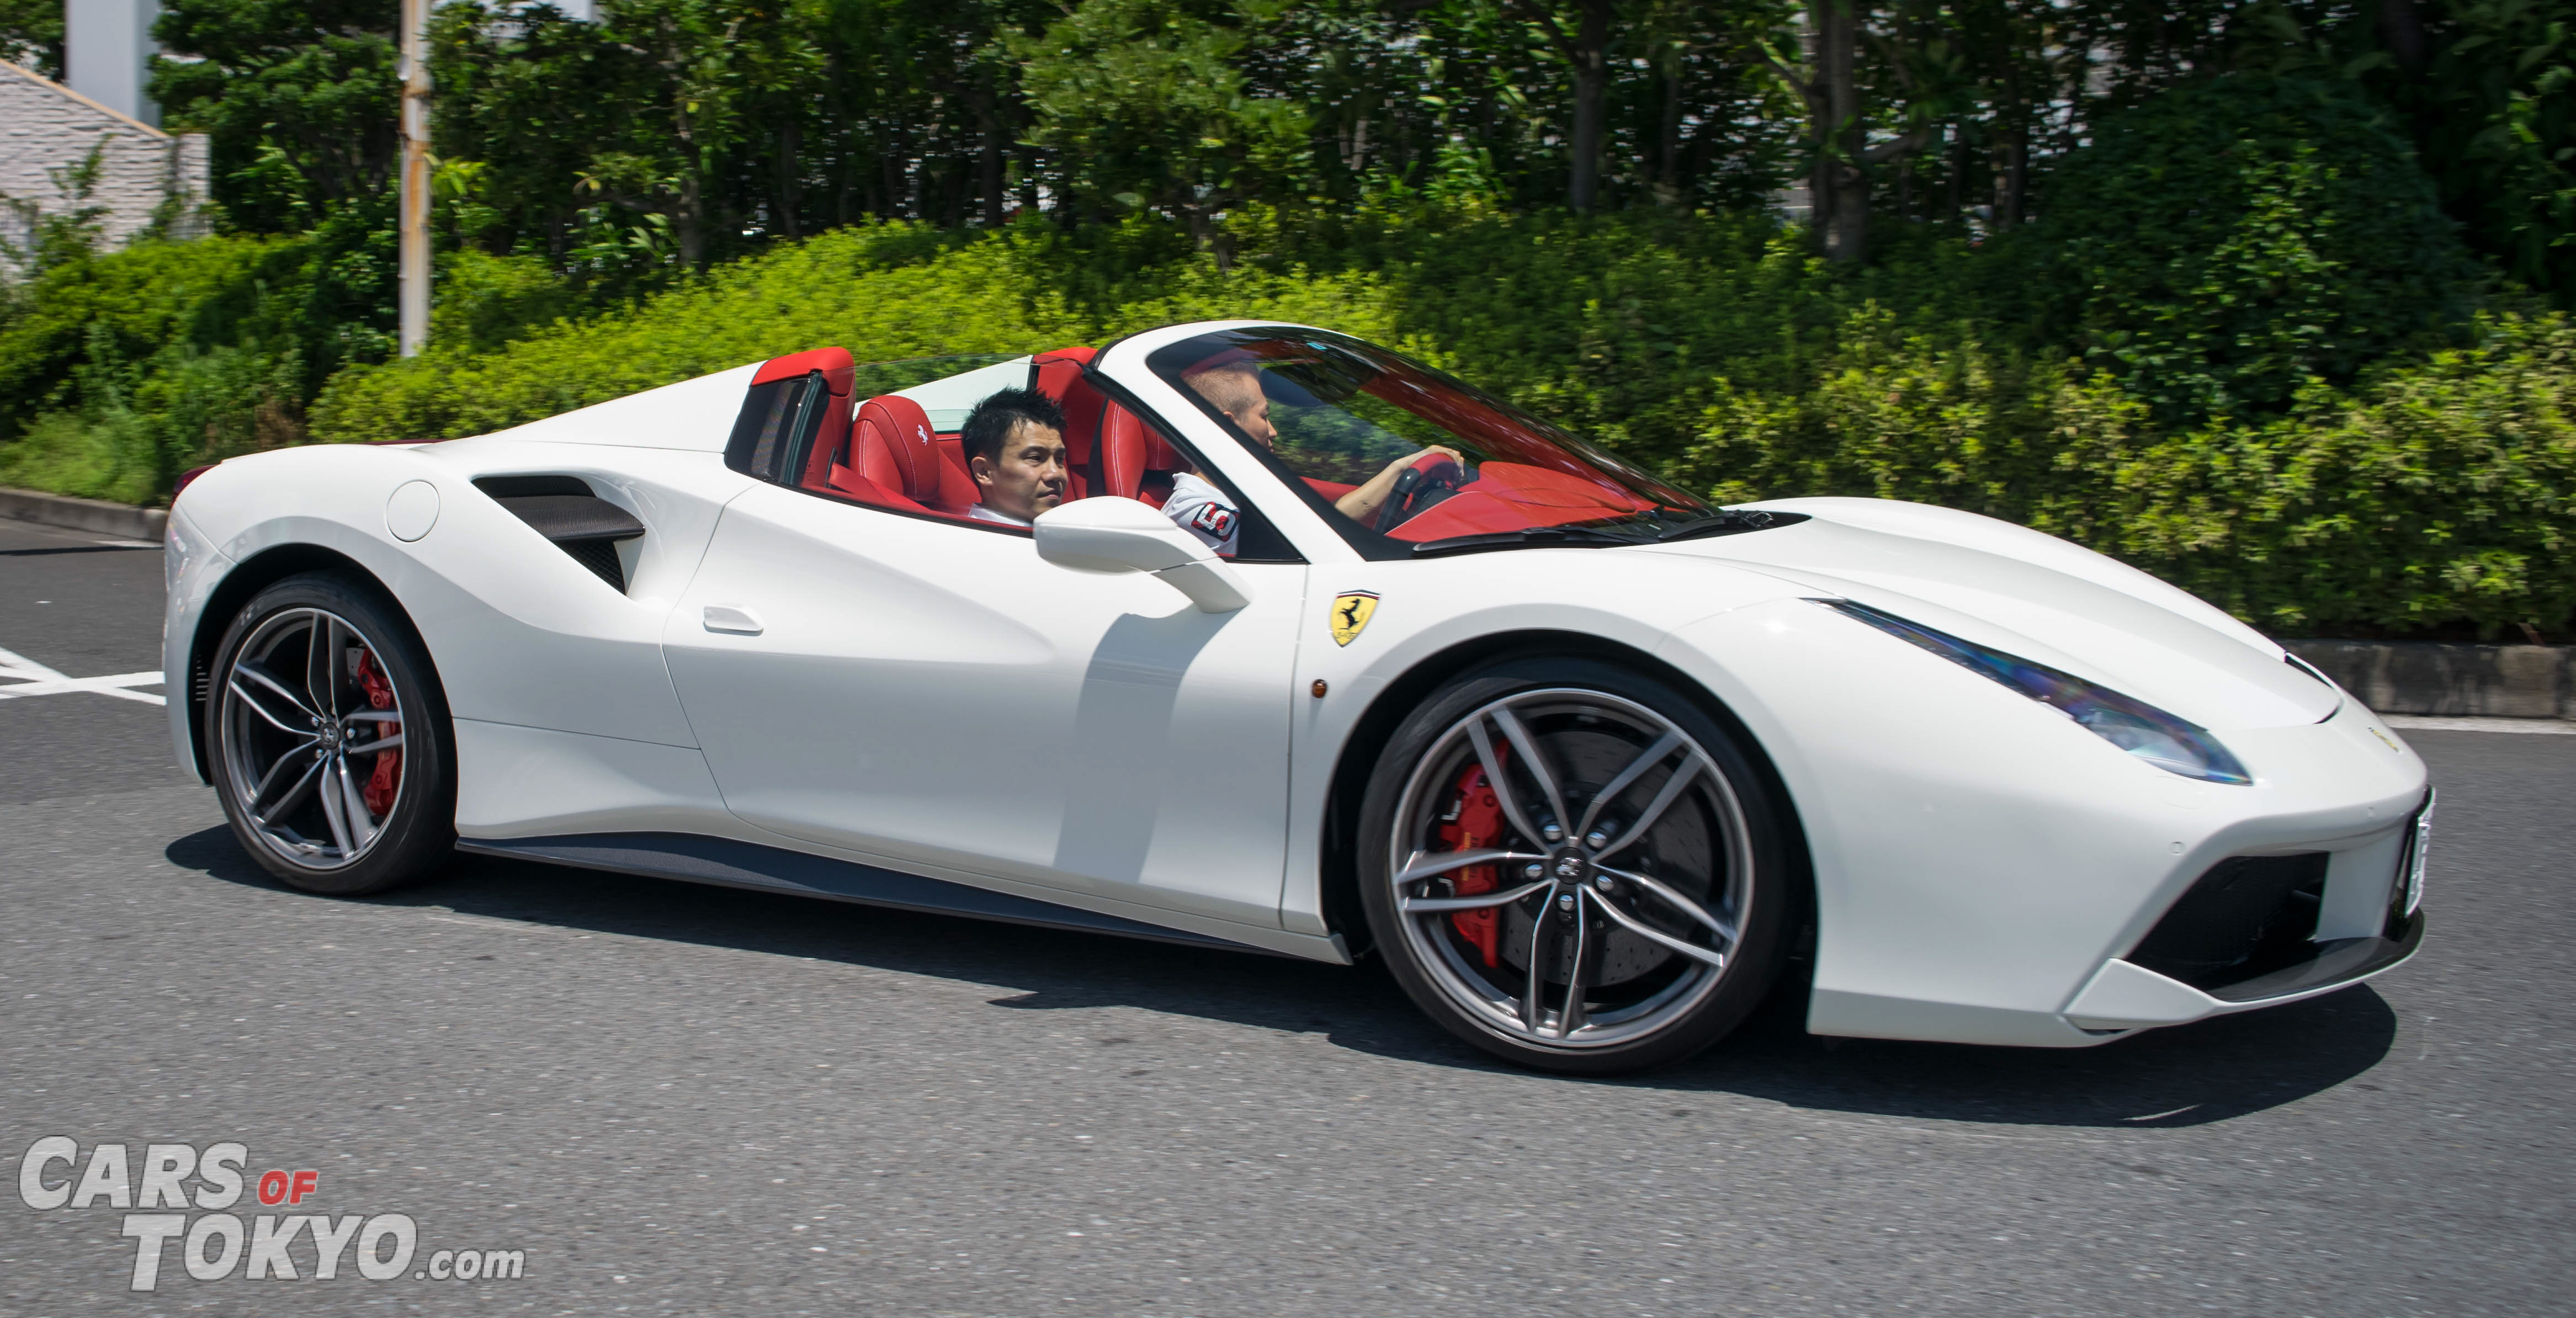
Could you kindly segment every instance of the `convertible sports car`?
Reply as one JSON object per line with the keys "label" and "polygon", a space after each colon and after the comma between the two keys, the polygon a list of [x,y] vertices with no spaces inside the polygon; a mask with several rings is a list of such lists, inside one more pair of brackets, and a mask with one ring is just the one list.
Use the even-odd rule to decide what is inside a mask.
{"label": "convertible sports car", "polygon": [[[1826,497],[1717,508],[1401,354],[1309,327],[1221,321],[1027,357],[859,365],[830,347],[706,376],[483,437],[410,445],[308,447],[229,460],[187,482],[169,520],[166,661],[178,758],[214,785],[244,847],[283,881],[320,894],[374,893],[465,851],[1343,962],[1375,949],[1419,1007],[1459,1036],[1519,1064],[1600,1073],[1672,1061],[1722,1037],[1795,966],[1816,1033],[2064,1048],[2327,992],[2388,969],[2414,952],[2432,798],[2418,757],[2328,679],[2217,609],[2114,561],[2031,530],[1934,506]],[[1023,526],[994,521],[956,432],[974,405],[1003,388],[1036,389],[1063,410],[1062,502]]]}

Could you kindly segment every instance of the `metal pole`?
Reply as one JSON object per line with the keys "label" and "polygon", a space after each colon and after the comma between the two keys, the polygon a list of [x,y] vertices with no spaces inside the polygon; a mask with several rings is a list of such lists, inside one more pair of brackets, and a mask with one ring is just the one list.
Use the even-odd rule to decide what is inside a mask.
{"label": "metal pole", "polygon": [[429,118],[430,76],[426,66],[426,24],[433,0],[402,0],[402,38],[400,63],[402,155],[399,204],[399,355],[416,356],[428,339],[431,284]]}

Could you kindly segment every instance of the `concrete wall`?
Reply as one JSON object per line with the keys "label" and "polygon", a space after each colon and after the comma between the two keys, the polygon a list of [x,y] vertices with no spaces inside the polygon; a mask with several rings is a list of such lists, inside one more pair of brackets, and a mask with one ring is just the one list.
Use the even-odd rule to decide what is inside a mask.
{"label": "concrete wall", "polygon": [[2541,718],[2576,718],[2576,646],[2492,645],[2315,640],[2291,640],[2283,645],[2322,671],[2371,708],[2383,714]]}
{"label": "concrete wall", "polygon": [[[208,197],[210,163],[206,138],[193,134],[175,137],[112,110],[17,65],[0,60],[0,197],[56,214],[89,206],[105,207],[100,223],[105,246],[120,247],[148,223],[172,195],[182,196],[191,213]],[[86,201],[65,196],[55,177],[80,166],[96,149],[101,169]],[[23,249],[33,234],[18,205],[0,206],[0,239]],[[193,236],[193,227],[183,220],[172,236]]]}

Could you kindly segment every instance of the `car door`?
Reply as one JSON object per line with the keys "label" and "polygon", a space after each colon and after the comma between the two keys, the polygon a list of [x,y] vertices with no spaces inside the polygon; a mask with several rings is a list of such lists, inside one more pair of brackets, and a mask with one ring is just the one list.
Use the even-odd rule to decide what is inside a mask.
{"label": "car door", "polygon": [[760,828],[910,864],[1013,879],[1275,928],[1284,861],[1295,627],[1306,579],[1302,564],[1240,564],[1252,603],[1235,613],[1207,614],[1152,576],[1085,573],[1042,562],[1029,535],[895,513],[763,483],[730,502],[664,636],[672,680],[730,810]]}

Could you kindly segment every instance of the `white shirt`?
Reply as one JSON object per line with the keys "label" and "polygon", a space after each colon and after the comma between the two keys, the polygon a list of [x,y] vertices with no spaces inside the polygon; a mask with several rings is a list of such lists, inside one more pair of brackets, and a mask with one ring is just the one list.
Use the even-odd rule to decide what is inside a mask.
{"label": "white shirt", "polygon": [[989,510],[980,503],[969,507],[968,516],[973,519],[1013,527],[1028,528],[1032,526],[1031,522]]}
{"label": "white shirt", "polygon": [[1222,556],[1232,556],[1236,551],[1241,519],[1239,510],[1220,489],[1195,474],[1175,473],[1170,495],[1161,510],[1177,524],[1196,535]]}

